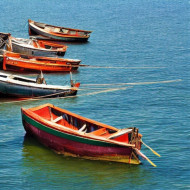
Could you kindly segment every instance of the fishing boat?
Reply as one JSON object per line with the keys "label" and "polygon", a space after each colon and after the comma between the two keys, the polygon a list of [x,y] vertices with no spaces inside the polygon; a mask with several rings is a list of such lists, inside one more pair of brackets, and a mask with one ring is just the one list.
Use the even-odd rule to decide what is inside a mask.
{"label": "fishing boat", "polygon": [[81,42],[85,42],[89,39],[91,31],[76,29],[63,27],[50,25],[48,24],[37,22],[29,19],[28,21],[29,31],[29,35],[31,36],[35,36],[37,35],[45,37],[45,39],[49,39],[63,41]]}
{"label": "fishing boat", "polygon": [[57,97],[72,96],[76,95],[79,87],[81,83],[74,83],[72,79],[71,81],[71,85],[62,86],[56,85],[48,85],[46,82],[42,73],[39,74],[36,79],[28,78],[16,75],[5,73],[0,72],[0,97],[4,97],[25,98],[36,98],[34,97],[41,98],[48,98]]}
{"label": "fishing boat", "polygon": [[64,56],[67,49],[67,46],[46,41],[38,40],[34,38],[30,39],[27,39],[10,37],[10,48],[7,48],[7,50],[27,55],[34,56],[45,56],[49,57],[60,56]]}
{"label": "fishing boat", "polygon": [[76,71],[78,68],[81,61],[82,60],[74,59],[65,59],[61,58],[45,57],[32,56],[22,55],[20,53],[16,53],[7,51],[3,51],[2,56],[3,54],[3,61],[2,65],[3,70],[22,71],[32,71],[37,72],[35,71],[52,72],[65,72]]}
{"label": "fishing boat", "polygon": [[0,48],[8,51],[12,51],[18,53],[25,54],[23,55],[38,56],[44,56],[51,57],[60,56],[64,56],[67,49],[67,46],[65,45],[56,43],[51,41],[45,40],[39,40],[35,38],[28,39],[20,38],[16,38],[10,35],[12,34],[8,33],[4,33],[0,32]]}
{"label": "fishing boat", "polygon": [[140,152],[141,147],[142,143],[142,135],[138,131],[138,129],[133,127],[131,128],[120,129],[95,121],[81,116],[64,109],[55,106],[51,104],[46,104],[27,109],[21,107],[23,125],[27,134],[32,135],[39,140],[42,144],[60,154],[63,154],[67,156],[71,156],[84,158],[94,160],[103,160],[116,162],[120,162],[132,164],[140,164],[141,162],[138,156],[139,155],[146,159],[146,158],[150,161],[145,155]]}

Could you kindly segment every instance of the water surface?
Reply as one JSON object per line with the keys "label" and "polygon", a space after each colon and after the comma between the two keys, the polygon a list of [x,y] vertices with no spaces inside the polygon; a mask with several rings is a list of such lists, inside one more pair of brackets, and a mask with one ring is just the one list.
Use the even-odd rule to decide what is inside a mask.
{"label": "water surface", "polygon": [[[37,21],[57,25],[85,29],[93,31],[88,43],[82,44],[74,44],[66,43],[69,47],[65,57],[75,59],[81,59],[83,64],[113,68],[80,68],[78,72],[73,74],[73,78],[81,83],[81,90],[78,97],[72,98],[9,103],[5,100],[0,100],[0,154],[1,158],[0,167],[0,185],[2,189],[139,189],[190,189],[189,179],[190,175],[190,153],[189,149],[190,139],[190,97],[189,93],[190,87],[189,73],[190,51],[190,4],[188,0],[181,1],[177,0],[146,0],[93,1],[89,0],[73,2],[60,0],[54,1],[48,0],[44,1],[9,0],[0,2],[1,11],[0,31],[9,32],[16,37],[28,38],[27,19],[32,19]],[[26,136],[22,124],[20,110],[21,106],[27,108],[43,104],[48,102],[92,119],[121,128],[133,126],[138,127],[143,136],[143,141],[161,154],[161,158],[157,157],[143,146],[142,151],[158,166],[154,169],[151,165],[142,159],[143,164],[138,166],[116,163],[86,160],[66,157],[57,154],[39,144],[35,139]],[[88,84],[115,84],[117,83],[134,83],[124,90],[112,91],[90,95],[86,95],[98,90],[92,90],[93,86],[84,86]],[[62,86],[69,78],[69,74],[44,74],[49,85],[56,83]],[[165,83],[162,81],[178,80],[182,80],[171,83]],[[154,84],[143,84],[143,82],[158,82]],[[110,85],[111,89],[119,86]],[[31,77],[36,75],[23,74]]]}

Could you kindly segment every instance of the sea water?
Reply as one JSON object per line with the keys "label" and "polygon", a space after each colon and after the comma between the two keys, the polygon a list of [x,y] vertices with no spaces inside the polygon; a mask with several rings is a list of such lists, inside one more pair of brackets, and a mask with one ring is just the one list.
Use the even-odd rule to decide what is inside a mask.
{"label": "sea water", "polygon": [[[0,2],[0,31],[10,33],[15,37],[28,38],[28,31],[27,20],[29,19],[54,25],[90,30],[93,31],[88,43],[65,43],[68,47],[65,57],[73,59],[82,59],[81,63],[92,67],[81,67],[77,72],[73,73],[73,79],[81,83],[78,97],[61,99],[47,99],[35,101],[12,102],[8,99],[0,100],[0,189],[118,189],[190,189],[190,93],[190,4],[189,0],[118,0],[102,1],[80,0],[72,2],[67,0],[45,1],[8,0]],[[155,155],[143,145],[142,152],[157,165],[155,169],[147,161],[142,160],[143,165],[132,165],[99,161],[95,161],[66,157],[56,154],[39,143],[33,138],[26,136],[22,123],[20,109],[22,107],[28,108],[40,105],[46,103],[50,103],[86,117],[120,128],[131,127],[137,127],[143,136],[143,141],[158,152],[161,156],[160,158]],[[69,74],[55,73],[44,74],[48,84],[65,85],[70,79]],[[15,73],[30,77],[37,77],[33,74]],[[123,86],[117,85],[119,83],[129,83]],[[102,84],[97,86],[94,84]]]}

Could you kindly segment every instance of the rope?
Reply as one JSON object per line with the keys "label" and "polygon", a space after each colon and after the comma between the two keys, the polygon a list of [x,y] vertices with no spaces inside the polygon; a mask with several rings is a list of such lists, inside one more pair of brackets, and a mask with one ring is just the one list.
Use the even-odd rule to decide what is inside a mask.
{"label": "rope", "polygon": [[155,69],[166,68],[164,67],[117,67],[103,66],[97,66],[87,65],[82,64],[78,65],[74,66],[76,65],[72,65],[72,67],[79,67],[94,68],[102,68],[117,69]]}
{"label": "rope", "polygon": [[[125,87],[121,88],[113,88],[105,90],[99,91],[94,92],[85,94],[72,96],[61,97],[57,97],[55,98],[61,99],[68,98],[72,98],[76,97],[85,96],[93,95],[102,93],[115,91],[120,90],[124,90],[128,88],[129,87]],[[40,100],[46,96],[40,96],[38,97],[32,98],[16,101],[4,102],[0,103],[0,104],[13,103],[21,102],[32,101],[36,101]],[[45,98],[48,99],[56,99],[54,98]]]}
{"label": "rope", "polygon": [[[42,96],[32,97],[34,98],[29,98],[22,100],[16,101],[6,102],[0,103],[1,104],[7,103],[18,102],[25,101],[36,100],[48,97],[53,96],[60,95],[65,93],[68,91],[63,91],[65,92],[62,92],[51,94],[46,95]],[[56,97],[55,96],[55,98],[56,98]]]}
{"label": "rope", "polygon": [[[153,82],[147,82],[131,83],[124,83],[108,84],[84,84],[80,86],[112,86],[116,85],[120,86],[125,85],[140,85],[153,84],[166,83],[170,83],[182,81],[181,79],[176,79],[178,80],[161,81]],[[63,97],[55,97],[60,99],[63,98],[69,98],[88,95],[92,95],[101,93],[114,91],[119,90],[124,90],[128,88],[126,87],[122,87],[124,88],[114,88],[108,89],[110,88],[106,89],[102,90],[103,89],[101,88],[91,88],[92,91],[93,90],[101,89],[101,91],[100,91],[89,93],[82,95],[71,96]],[[16,101],[6,102],[0,103],[0,104],[11,103],[25,101],[32,101],[41,100],[39,99],[50,97],[48,96],[59,95],[63,93],[64,92],[52,94],[44,96],[40,96],[32,98],[31,98],[24,100]],[[77,89],[80,90],[89,90],[90,88],[85,88],[83,89]],[[49,98],[47,99],[51,99],[53,98]]]}
{"label": "rope", "polygon": [[105,84],[83,84],[80,86],[114,86],[115,84],[115,86],[119,85],[117,86],[128,85],[141,85],[154,84],[169,83],[178,82],[183,81],[181,79],[177,79],[175,80],[161,81],[149,82],[145,82],[131,83],[119,83]]}
{"label": "rope", "polygon": [[94,88],[81,88],[77,90],[81,91],[92,90],[101,90],[106,89],[104,90],[109,89],[111,88],[100,87],[96,87]]}

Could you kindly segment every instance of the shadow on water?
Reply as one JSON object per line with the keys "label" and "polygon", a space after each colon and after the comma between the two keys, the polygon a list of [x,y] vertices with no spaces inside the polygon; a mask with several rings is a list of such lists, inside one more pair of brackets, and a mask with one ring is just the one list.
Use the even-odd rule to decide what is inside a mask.
{"label": "shadow on water", "polygon": [[[32,180],[37,180],[38,182],[46,177],[46,183],[49,183],[49,185],[53,185],[54,181],[48,181],[48,176],[51,176],[50,180],[55,179],[57,184],[61,184],[66,183],[66,185],[71,184],[75,187],[80,184],[81,186],[88,187],[92,188],[93,186],[97,188],[98,187],[102,189],[106,188],[115,188],[127,182],[131,184],[131,186],[145,184],[150,177],[151,174],[144,169],[142,165],[132,165],[119,163],[100,161],[94,161],[77,158],[63,156],[55,153],[42,145],[34,138],[25,134],[22,151],[23,161],[23,165],[25,169],[25,175],[29,175],[33,177],[33,178],[38,177]],[[62,180],[66,180],[65,182]]]}

